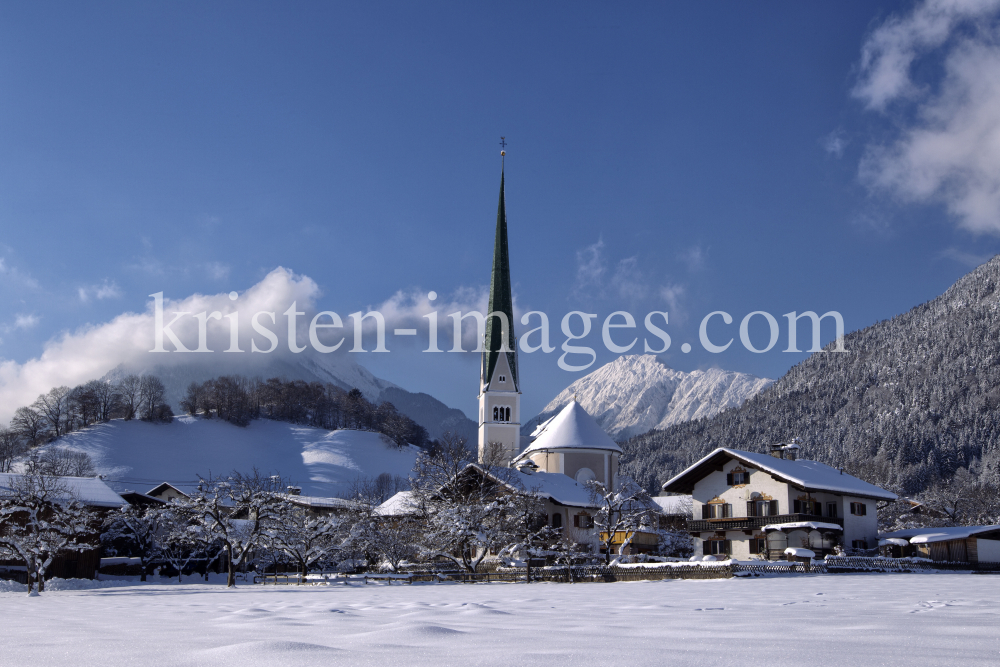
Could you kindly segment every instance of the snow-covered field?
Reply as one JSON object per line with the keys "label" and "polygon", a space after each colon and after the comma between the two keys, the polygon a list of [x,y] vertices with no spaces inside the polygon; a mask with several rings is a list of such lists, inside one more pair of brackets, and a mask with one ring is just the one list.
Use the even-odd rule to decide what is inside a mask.
{"label": "snow-covered field", "polygon": [[152,424],[135,420],[127,422],[119,419],[85,428],[67,435],[54,444],[89,453],[100,473],[106,475],[108,483],[117,491],[128,489],[144,492],[165,481],[173,483],[196,483],[199,475],[228,473],[233,470],[248,471],[253,465],[266,473],[280,473],[294,483],[303,486],[303,495],[334,496],[346,491],[357,477],[374,477],[384,472],[407,477],[415,464],[415,448],[398,449],[387,444],[379,433],[344,430],[333,431],[268,420],[255,420],[245,429],[222,421],[181,416],[169,424]]}
{"label": "snow-covered field", "polygon": [[101,665],[186,665],[296,667],[316,665],[462,665],[695,665],[887,665],[983,665],[1000,663],[1000,579],[996,575],[951,574],[838,575],[695,581],[685,580],[609,584],[337,585],[326,587],[265,587],[246,585],[232,591],[206,584],[153,584],[80,591],[54,591],[33,599],[16,592],[0,593],[0,665]]}

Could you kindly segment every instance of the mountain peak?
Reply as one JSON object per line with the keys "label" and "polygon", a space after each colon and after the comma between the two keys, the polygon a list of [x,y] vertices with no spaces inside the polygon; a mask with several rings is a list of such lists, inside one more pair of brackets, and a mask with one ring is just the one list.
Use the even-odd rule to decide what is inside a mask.
{"label": "mountain peak", "polygon": [[530,433],[534,427],[557,412],[575,398],[609,435],[618,440],[692,419],[713,416],[724,409],[737,406],[771,384],[773,380],[721,369],[697,370],[689,373],[672,369],[655,356],[656,355],[624,355],[572,383],[549,403],[540,414],[525,424],[522,433]]}

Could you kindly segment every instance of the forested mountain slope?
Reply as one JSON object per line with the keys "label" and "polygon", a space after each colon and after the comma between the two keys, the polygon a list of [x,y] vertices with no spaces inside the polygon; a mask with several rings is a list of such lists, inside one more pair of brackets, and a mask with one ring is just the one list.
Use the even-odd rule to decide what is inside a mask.
{"label": "forested mountain slope", "polygon": [[958,468],[966,467],[994,486],[1000,481],[1000,264],[999,255],[962,278],[939,297],[898,316],[845,336],[846,353],[832,353],[832,345],[791,369],[783,378],[739,407],[707,419],[699,419],[635,437],[626,443],[624,471],[651,490],[716,447],[724,446],[763,452],[769,443],[786,442],[796,435],[804,440],[803,456],[842,467],[853,474],[902,494],[914,494],[950,478]]}

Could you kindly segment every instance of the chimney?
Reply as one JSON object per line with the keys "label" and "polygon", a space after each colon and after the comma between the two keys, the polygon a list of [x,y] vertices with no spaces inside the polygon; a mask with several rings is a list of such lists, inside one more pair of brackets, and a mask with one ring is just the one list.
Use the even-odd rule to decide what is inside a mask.
{"label": "chimney", "polygon": [[298,486],[288,486],[287,489],[288,495],[297,496],[301,495],[302,487]]}
{"label": "chimney", "polygon": [[772,457],[784,459],[784,444],[771,444],[769,453]]}

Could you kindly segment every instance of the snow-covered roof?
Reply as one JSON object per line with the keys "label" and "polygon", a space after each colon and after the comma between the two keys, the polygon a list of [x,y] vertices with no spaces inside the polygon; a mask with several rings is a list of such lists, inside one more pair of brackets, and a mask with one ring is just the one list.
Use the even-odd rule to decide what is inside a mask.
{"label": "snow-covered roof", "polygon": [[679,515],[691,517],[693,512],[693,498],[689,495],[676,495],[672,496],[658,496],[652,498],[653,502],[659,507],[661,512],[666,515]]}
{"label": "snow-covered roof", "polygon": [[893,545],[900,546],[906,546],[910,543],[908,540],[901,538],[887,538],[879,540],[879,546]]}
{"label": "snow-covered roof", "polygon": [[319,509],[349,509],[356,506],[355,502],[347,499],[331,497],[307,496],[287,494],[282,495],[287,501],[300,506]]}
{"label": "snow-covered roof", "polygon": [[[490,475],[497,481],[516,489],[526,491],[542,498],[546,498],[558,504],[569,506],[591,508],[596,506],[592,500],[589,488],[562,473],[530,472],[504,468],[504,475],[510,474],[509,478],[503,479],[495,475]],[[465,470],[472,468],[484,472],[486,471],[477,464],[469,464]]]}
{"label": "snow-covered roof", "polygon": [[833,530],[842,531],[843,529],[840,525],[831,523],[821,522],[803,521],[805,522],[795,522],[775,524],[769,524],[763,527],[763,531],[807,529],[812,530]]}
{"label": "snow-covered roof", "polygon": [[537,437],[521,454],[518,459],[538,451],[558,449],[594,449],[621,453],[621,449],[605,432],[577,401],[573,400],[554,417],[536,430]]}
{"label": "snow-covered roof", "polygon": [[815,558],[815,552],[809,549],[801,548],[790,547],[785,549],[783,553],[787,555],[791,555],[797,557],[802,557]]}
{"label": "snow-covered roof", "polygon": [[[65,493],[58,496],[57,501],[67,501],[74,499],[88,506],[118,508],[128,504],[101,479],[88,477],[58,477],[58,483],[65,489]],[[12,485],[21,475],[13,473],[0,473],[0,496],[12,494]]]}
{"label": "snow-covered roof", "polygon": [[899,538],[908,539],[911,544],[916,544],[937,542],[960,539],[966,539],[981,534],[1000,530],[1000,525],[989,525],[985,526],[943,527],[909,529],[891,532],[880,535],[881,539]]}
{"label": "snow-covered roof", "polygon": [[715,469],[713,467],[700,473],[701,469],[711,462],[717,463],[718,459],[728,457],[767,472],[773,476],[807,491],[823,491],[853,496],[887,500],[897,500],[896,494],[842,472],[838,469],[816,461],[800,459],[794,460],[777,458],[767,454],[724,448],[718,448],[661,486],[666,491],[681,492],[690,491],[696,481]]}
{"label": "snow-covered roof", "polygon": [[375,513],[381,516],[405,516],[413,514],[416,510],[412,502],[412,491],[400,491],[385,501],[375,509]]}

